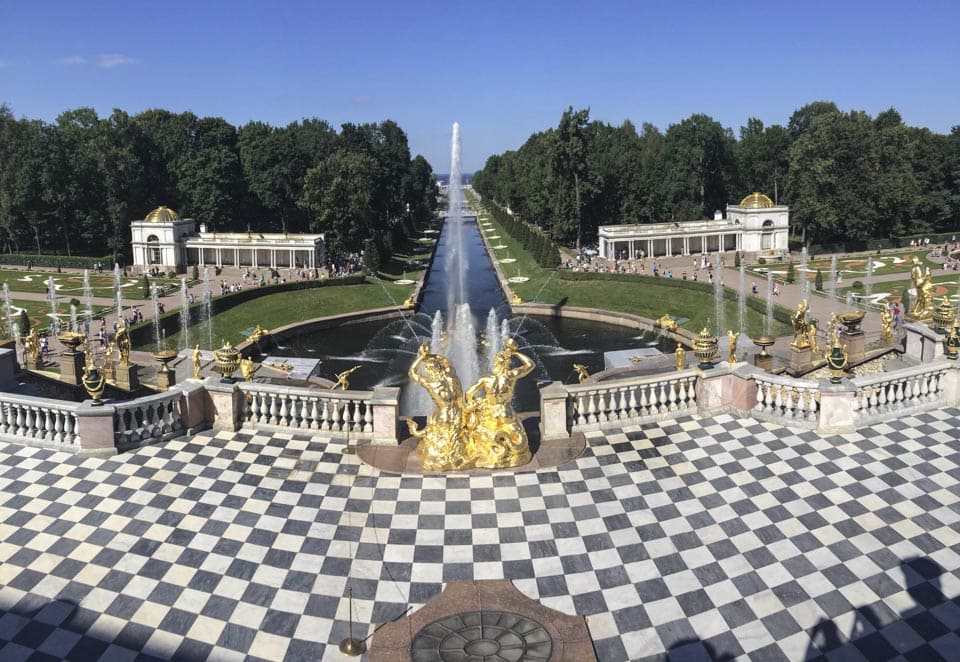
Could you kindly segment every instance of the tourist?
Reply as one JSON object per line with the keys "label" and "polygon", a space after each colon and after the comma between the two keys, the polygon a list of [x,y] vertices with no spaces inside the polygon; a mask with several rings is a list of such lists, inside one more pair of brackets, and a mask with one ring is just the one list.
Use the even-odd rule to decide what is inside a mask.
{"label": "tourist", "polygon": [[780,293],[780,288],[779,283],[774,283],[773,288],[773,292],[774,296],[779,296],[781,292]]}
{"label": "tourist", "polygon": [[758,290],[757,285],[755,281],[752,281],[751,286],[752,293],[753,295],[757,295],[758,294]]}

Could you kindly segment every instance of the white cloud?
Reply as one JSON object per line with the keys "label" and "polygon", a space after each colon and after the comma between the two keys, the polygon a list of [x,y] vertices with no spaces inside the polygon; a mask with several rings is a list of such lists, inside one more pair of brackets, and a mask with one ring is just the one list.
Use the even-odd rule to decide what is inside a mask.
{"label": "white cloud", "polygon": [[135,64],[136,60],[126,55],[117,53],[112,53],[110,54],[102,54],[98,56],[98,66],[102,68],[112,68],[117,66]]}
{"label": "white cloud", "polygon": [[71,55],[69,56],[62,57],[57,60],[58,64],[69,65],[82,65],[88,63],[85,57],[78,55]]}

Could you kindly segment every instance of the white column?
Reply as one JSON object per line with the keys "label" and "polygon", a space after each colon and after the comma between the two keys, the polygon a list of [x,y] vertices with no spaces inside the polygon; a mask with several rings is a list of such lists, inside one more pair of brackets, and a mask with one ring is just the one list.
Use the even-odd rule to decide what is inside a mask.
{"label": "white column", "polygon": [[215,250],[216,259],[215,263],[217,267],[222,267],[222,249],[218,246]]}
{"label": "white column", "polygon": [[687,255],[689,255],[689,238],[685,235],[682,240],[683,244],[683,250],[682,254],[686,256]]}

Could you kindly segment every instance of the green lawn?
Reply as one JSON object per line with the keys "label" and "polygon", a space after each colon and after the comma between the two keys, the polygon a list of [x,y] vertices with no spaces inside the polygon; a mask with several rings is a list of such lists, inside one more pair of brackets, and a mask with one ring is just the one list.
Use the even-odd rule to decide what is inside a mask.
{"label": "green lawn", "polygon": [[[25,300],[11,299],[11,317],[16,320],[21,310],[26,310],[32,326],[41,329],[45,329],[51,324],[50,307],[46,301]],[[70,318],[69,302],[62,300],[58,302],[58,312],[62,323],[66,324]],[[95,318],[105,309],[94,305],[93,311]],[[82,306],[78,308],[78,319],[83,320],[84,310]],[[94,330],[100,327],[94,326]]]}
{"label": "green lawn", "polygon": [[[911,269],[913,256],[919,257],[922,264],[937,270],[943,266],[926,258],[930,250],[921,250],[913,249],[875,255],[853,255],[837,257],[837,270],[842,273],[843,281],[865,280],[868,258],[872,258],[874,265],[872,272],[874,276],[902,273],[907,274]],[[764,277],[768,270],[773,272],[775,277],[781,280],[786,276],[788,267],[787,263],[768,262],[766,265],[752,264],[745,267],[748,272]],[[814,279],[816,271],[820,270],[825,280],[829,279],[831,259],[819,258],[808,263],[807,278]],[[804,274],[799,269],[799,262],[794,260],[794,272],[797,279],[803,278]]]}
{"label": "green lawn", "polygon": [[[214,316],[210,333],[215,346],[220,346],[225,339],[236,345],[245,339],[244,331],[258,325],[267,330],[304,320],[401,304],[413,291],[413,285],[396,285],[391,282],[381,281],[359,285],[322,287],[314,289],[276,293],[243,303]],[[191,343],[200,342],[203,349],[210,349],[207,328],[201,324],[190,327],[188,334]],[[181,343],[180,333],[167,336],[165,346],[169,348],[179,347]],[[145,350],[157,349],[151,344],[136,347]]]}

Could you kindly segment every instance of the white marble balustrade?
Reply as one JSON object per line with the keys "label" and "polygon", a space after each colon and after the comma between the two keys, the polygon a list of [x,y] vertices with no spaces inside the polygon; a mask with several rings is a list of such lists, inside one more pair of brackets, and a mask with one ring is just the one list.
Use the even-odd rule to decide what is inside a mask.
{"label": "white marble balustrade", "polygon": [[181,406],[182,393],[176,389],[134,400],[114,403],[114,439],[119,448],[130,445],[136,445],[151,441],[158,441],[174,436],[183,430]]}
{"label": "white marble balustrade", "polygon": [[372,395],[371,391],[336,391],[253,383],[243,383],[239,385],[245,397],[241,415],[243,424],[252,427],[270,427],[322,432],[336,436],[351,436],[368,437],[373,434],[374,424],[373,408],[370,402]]}
{"label": "white marble balustrade", "polygon": [[818,381],[798,379],[765,373],[757,373],[752,376],[757,385],[757,400],[753,413],[756,418],[786,425],[798,425],[804,427],[813,427],[817,425],[820,406]]}
{"label": "white marble balustrade", "polygon": [[45,398],[8,394],[0,394],[0,439],[17,443],[27,443],[74,449],[79,445],[76,414],[79,404]]}
{"label": "white marble balustrade", "polygon": [[950,365],[945,361],[937,361],[895,371],[852,379],[851,383],[855,388],[853,407],[858,422],[863,423],[873,422],[896,415],[921,411],[942,406],[945,400],[943,385],[946,373]]}
{"label": "white marble balustrade", "polygon": [[691,369],[680,372],[567,386],[569,417],[572,431],[591,430],[693,414],[697,413],[696,382],[699,372]]}

